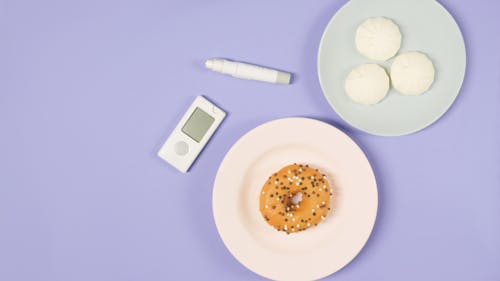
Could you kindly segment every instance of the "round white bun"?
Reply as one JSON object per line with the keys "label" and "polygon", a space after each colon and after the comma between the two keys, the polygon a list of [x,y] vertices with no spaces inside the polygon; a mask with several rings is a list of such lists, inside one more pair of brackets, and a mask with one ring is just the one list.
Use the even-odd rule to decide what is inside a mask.
{"label": "round white bun", "polygon": [[354,102],[365,105],[372,105],[381,101],[387,94],[390,85],[388,76],[384,68],[383,68],[377,64],[364,64],[359,66],[358,66],[351,71],[346,78],[345,83],[345,90],[347,94]]}
{"label": "round white bun", "polygon": [[421,95],[429,89],[434,81],[435,71],[432,61],[424,54],[419,52],[411,52],[403,53],[397,56],[391,66],[390,73],[393,87],[400,93],[404,95]]}
{"label": "round white bun", "polygon": [[368,18],[357,28],[355,40],[356,46],[359,52],[366,57],[373,60],[384,61],[394,56],[400,48],[401,44],[401,34],[399,28],[392,20],[382,17],[376,17],[372,18]]}

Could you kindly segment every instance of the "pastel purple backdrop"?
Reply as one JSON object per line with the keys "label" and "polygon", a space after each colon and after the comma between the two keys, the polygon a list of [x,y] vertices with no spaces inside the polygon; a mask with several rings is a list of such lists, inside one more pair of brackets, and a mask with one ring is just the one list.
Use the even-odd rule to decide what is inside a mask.
{"label": "pastel purple backdrop", "polygon": [[[500,2],[495,0],[465,1],[441,0],[460,24],[466,42],[468,67],[461,93],[450,111],[434,125],[413,135],[391,138],[372,136],[349,127],[329,106],[321,92],[316,72],[316,53],[323,28],[345,0],[320,1],[136,0],[39,1],[29,0],[0,0],[0,280],[18,281],[157,280],[257,280],[262,279],[238,263],[227,250],[218,235],[211,210],[212,185],[218,166],[231,145],[246,132],[264,122],[283,117],[302,116],[323,120],[345,131],[362,147],[374,167],[379,187],[379,211],[374,231],[366,246],[353,262],[327,279],[339,280],[500,280],[500,40],[498,36]],[[188,174],[181,174],[154,155],[194,98],[203,93],[228,112],[228,117]],[[203,60],[213,57],[223,57],[261,64],[293,72],[296,78],[291,86],[283,86],[240,80],[210,72],[203,68]]]}

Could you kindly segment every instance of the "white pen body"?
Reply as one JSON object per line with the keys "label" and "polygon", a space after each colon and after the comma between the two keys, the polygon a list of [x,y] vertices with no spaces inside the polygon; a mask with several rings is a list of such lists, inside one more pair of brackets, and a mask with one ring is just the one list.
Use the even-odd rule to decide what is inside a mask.
{"label": "white pen body", "polygon": [[218,59],[210,59],[205,62],[205,66],[209,69],[238,78],[253,80],[255,80],[272,83],[289,84],[291,75],[288,73],[275,70],[246,63],[229,61],[230,60]]}

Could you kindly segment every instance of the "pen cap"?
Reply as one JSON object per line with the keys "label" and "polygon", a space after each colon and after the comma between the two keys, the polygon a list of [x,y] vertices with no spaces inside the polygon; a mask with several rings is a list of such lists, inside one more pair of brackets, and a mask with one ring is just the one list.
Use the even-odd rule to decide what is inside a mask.
{"label": "pen cap", "polygon": [[290,84],[291,76],[291,74],[290,73],[278,71],[276,79],[276,83],[283,84]]}

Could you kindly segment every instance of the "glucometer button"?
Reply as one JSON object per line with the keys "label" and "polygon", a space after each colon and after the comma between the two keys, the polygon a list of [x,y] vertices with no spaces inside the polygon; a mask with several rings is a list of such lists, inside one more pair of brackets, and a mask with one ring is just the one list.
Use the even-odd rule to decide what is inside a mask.
{"label": "glucometer button", "polygon": [[177,155],[183,156],[184,155],[188,153],[189,149],[188,145],[187,143],[183,141],[179,141],[174,145],[174,149]]}

